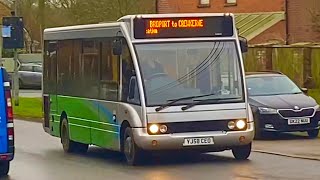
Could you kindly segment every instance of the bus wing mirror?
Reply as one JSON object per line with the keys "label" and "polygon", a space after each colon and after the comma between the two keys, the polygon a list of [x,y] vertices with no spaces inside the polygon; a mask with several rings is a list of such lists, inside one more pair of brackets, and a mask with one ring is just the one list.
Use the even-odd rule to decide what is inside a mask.
{"label": "bus wing mirror", "polygon": [[121,55],[122,53],[122,43],[120,39],[115,39],[113,42],[113,54],[116,55]]}
{"label": "bus wing mirror", "polygon": [[131,77],[129,85],[129,92],[128,99],[131,100],[135,98],[135,94],[136,82],[136,77]]}
{"label": "bus wing mirror", "polygon": [[248,46],[247,39],[243,37],[239,37],[240,45],[242,53],[246,53],[248,50]]}

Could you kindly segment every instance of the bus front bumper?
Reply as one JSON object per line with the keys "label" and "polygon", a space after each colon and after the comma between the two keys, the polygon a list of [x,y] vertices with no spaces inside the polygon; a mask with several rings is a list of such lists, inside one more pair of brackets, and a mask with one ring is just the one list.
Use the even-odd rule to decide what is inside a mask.
{"label": "bus front bumper", "polygon": [[[146,128],[133,128],[133,134],[135,142],[140,149],[149,150],[191,150],[214,151],[221,151],[229,149],[233,147],[244,145],[251,143],[254,137],[254,127],[253,123],[248,123],[248,129],[245,131],[239,131],[227,132],[217,131],[201,132],[179,133],[174,134],[154,135],[149,135]],[[189,146],[184,146],[185,139],[192,138],[204,138],[202,137],[208,138],[212,137],[214,142],[214,143],[209,145]]]}

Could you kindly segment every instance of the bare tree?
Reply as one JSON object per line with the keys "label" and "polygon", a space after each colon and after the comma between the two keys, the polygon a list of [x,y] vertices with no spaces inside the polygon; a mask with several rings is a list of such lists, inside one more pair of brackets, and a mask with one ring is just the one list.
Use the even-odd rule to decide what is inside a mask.
{"label": "bare tree", "polygon": [[320,10],[318,10],[312,9],[314,10],[310,10],[310,12],[313,24],[313,28],[316,32],[320,32]]}
{"label": "bare tree", "polygon": [[128,14],[143,13],[151,13],[155,12],[155,0],[89,0],[47,0],[47,3],[50,7],[61,12],[58,14],[64,15],[63,19],[66,21],[64,25],[80,24],[97,23],[105,21],[115,21],[120,17]]}
{"label": "bare tree", "polygon": [[[42,33],[44,28],[53,27],[82,24],[87,24],[111,21],[116,21],[120,17],[129,14],[155,13],[155,0],[20,0],[15,2],[17,2],[18,10],[18,14],[24,18],[25,26],[33,40],[40,42],[42,42]],[[13,0],[6,0],[9,4],[13,4]]]}

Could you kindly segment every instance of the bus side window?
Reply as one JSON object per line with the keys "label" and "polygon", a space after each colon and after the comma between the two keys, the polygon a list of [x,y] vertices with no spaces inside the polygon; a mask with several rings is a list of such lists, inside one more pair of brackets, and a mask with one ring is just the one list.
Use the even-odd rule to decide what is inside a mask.
{"label": "bus side window", "polygon": [[[127,43],[124,38],[123,40],[123,44],[122,61],[122,102],[126,102],[136,104],[140,104],[140,98],[137,84],[134,67],[132,58],[129,47],[128,47]],[[129,97],[129,94],[131,88],[131,93],[135,94],[134,95],[133,97]],[[135,87],[130,87],[130,86],[134,86]]]}
{"label": "bus side window", "polygon": [[106,38],[102,40],[101,56],[100,83],[100,93],[99,98],[103,100],[118,101],[119,82],[119,74],[120,69],[119,64],[120,66],[119,56],[114,55],[112,51],[112,38]]}

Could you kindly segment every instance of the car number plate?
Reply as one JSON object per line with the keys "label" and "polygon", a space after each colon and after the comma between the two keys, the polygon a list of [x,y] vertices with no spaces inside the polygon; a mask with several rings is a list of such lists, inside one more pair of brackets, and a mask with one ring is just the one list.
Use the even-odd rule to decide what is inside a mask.
{"label": "car number plate", "polygon": [[212,145],[214,144],[214,140],[213,137],[204,137],[200,138],[185,138],[184,141],[183,146],[193,146],[208,145]]}
{"label": "car number plate", "polygon": [[288,124],[291,125],[307,124],[311,123],[310,122],[310,118],[297,118],[295,119],[288,119]]}

